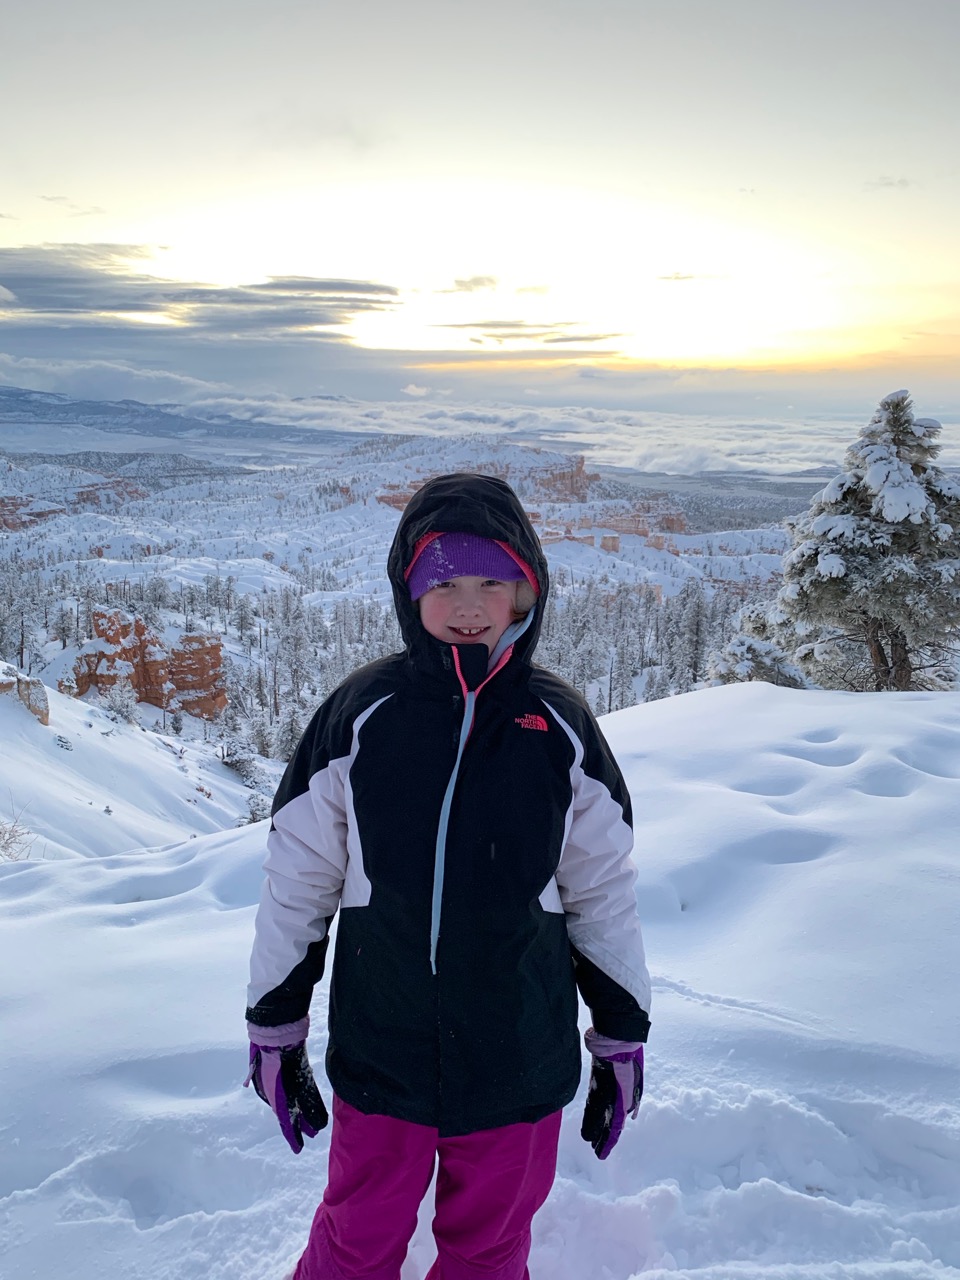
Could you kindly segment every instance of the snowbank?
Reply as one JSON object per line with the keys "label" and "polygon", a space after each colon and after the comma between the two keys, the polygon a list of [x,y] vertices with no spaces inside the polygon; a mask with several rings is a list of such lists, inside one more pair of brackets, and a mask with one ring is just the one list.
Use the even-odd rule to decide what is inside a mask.
{"label": "snowbank", "polygon": [[[631,784],[639,830],[640,893],[655,987],[647,1098],[612,1159],[601,1165],[578,1137],[579,1104],[565,1115],[558,1180],[535,1228],[533,1280],[622,1280],[669,1275],[707,1280],[948,1280],[960,1276],[960,1014],[955,987],[960,965],[960,869],[955,836],[960,806],[960,695],[839,695],[748,685],[706,691],[616,713],[603,723]],[[264,1106],[238,1086],[244,1072],[243,993],[264,833],[262,826],[206,836],[158,850],[0,867],[0,1000],[5,1052],[0,1060],[0,1254],[5,1278],[216,1280],[281,1277],[299,1251],[324,1180],[325,1133],[299,1159],[290,1154]],[[116,755],[116,793],[152,789],[154,760]],[[425,1209],[402,1278],[420,1280],[433,1257]],[[323,1062],[325,989],[314,1004],[313,1061]],[[52,799],[65,787],[60,767],[38,777]]]}

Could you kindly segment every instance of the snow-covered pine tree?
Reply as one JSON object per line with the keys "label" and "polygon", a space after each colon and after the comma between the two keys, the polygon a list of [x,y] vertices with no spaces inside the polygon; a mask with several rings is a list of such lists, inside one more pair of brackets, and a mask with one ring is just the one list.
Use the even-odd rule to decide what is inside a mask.
{"label": "snow-covered pine tree", "polygon": [[609,711],[617,710],[633,706],[636,700],[633,682],[633,664],[626,640],[621,640],[616,647],[610,682],[611,695]]}
{"label": "snow-covered pine tree", "polygon": [[304,725],[296,702],[290,701],[286,705],[274,731],[272,747],[273,755],[280,760],[289,761],[295,750],[303,733]]}
{"label": "snow-covered pine tree", "polygon": [[845,469],[818,494],[806,513],[788,523],[794,543],[784,562],[784,578],[774,619],[795,634],[797,659],[819,685],[836,688],[890,690],[943,687],[954,679],[960,626],[960,486],[935,466],[941,425],[934,420],[914,418],[908,392],[899,391],[887,396],[845,457]]}
{"label": "snow-covered pine tree", "polygon": [[137,722],[138,714],[137,694],[129,679],[123,677],[105,691],[101,696],[101,704],[110,716],[115,720],[133,724]]}
{"label": "snow-covered pine tree", "polygon": [[672,692],[668,675],[664,665],[654,668],[648,669],[646,681],[644,688],[644,702],[656,701],[671,696]]}
{"label": "snow-covered pine tree", "polygon": [[786,655],[773,638],[772,628],[768,615],[769,603],[756,602],[742,607],[735,619],[735,631],[720,648],[709,655],[706,678],[714,685],[755,681],[770,683],[781,687],[806,688],[807,682],[802,672]]}
{"label": "snow-covered pine tree", "polygon": [[75,639],[76,628],[74,610],[65,602],[61,600],[54,612],[48,631],[51,638],[60,641],[62,650],[66,649],[67,645]]}

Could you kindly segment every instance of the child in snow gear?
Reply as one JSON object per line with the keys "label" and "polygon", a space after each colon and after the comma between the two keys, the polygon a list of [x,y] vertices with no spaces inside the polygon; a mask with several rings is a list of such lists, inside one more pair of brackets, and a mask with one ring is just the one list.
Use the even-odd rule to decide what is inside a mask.
{"label": "child in snow gear", "polygon": [[351,674],[319,708],[291,760],[275,797],[248,994],[251,1078],[295,1151],[327,1121],[304,1050],[311,994],[323,971],[333,917],[339,912],[330,986],[327,1072],[334,1094],[328,1183],[294,1280],[396,1280],[437,1162],[435,1233],[438,1255],[427,1280],[525,1280],[532,1217],[549,1193],[555,1172],[561,1108],[575,1095],[581,1073],[577,989],[591,1012],[591,1081],[581,1135],[605,1159],[642,1094],[643,1043],[648,1034],[649,984],[635,902],[630,800],[622,777],[584,699],[564,682],[531,662],[549,584],[545,556],[520,502],[507,484],[492,476],[455,474],[427,481],[406,506],[387,563],[405,649]]}

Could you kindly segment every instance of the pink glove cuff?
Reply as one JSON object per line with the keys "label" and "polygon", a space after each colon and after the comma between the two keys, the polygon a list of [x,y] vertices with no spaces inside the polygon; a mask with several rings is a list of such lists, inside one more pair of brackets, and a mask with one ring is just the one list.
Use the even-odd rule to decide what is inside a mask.
{"label": "pink glove cuff", "polygon": [[622,1055],[633,1055],[643,1048],[642,1042],[631,1042],[619,1040],[601,1035],[591,1027],[585,1032],[584,1039],[585,1046],[592,1056],[599,1058],[607,1059]]}
{"label": "pink glove cuff", "polygon": [[247,1022],[248,1037],[251,1042],[265,1048],[285,1048],[305,1041],[309,1031],[309,1015],[294,1022],[271,1027],[260,1026]]}

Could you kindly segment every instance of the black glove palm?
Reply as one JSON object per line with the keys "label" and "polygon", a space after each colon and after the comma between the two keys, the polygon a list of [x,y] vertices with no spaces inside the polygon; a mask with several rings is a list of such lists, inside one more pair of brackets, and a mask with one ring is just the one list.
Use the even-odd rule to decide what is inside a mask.
{"label": "black glove palm", "polygon": [[328,1113],[317,1088],[307,1055],[305,1042],[279,1048],[250,1044],[250,1071],[245,1084],[252,1083],[259,1097],[269,1105],[276,1115],[283,1135],[293,1151],[298,1154],[303,1148],[303,1136],[313,1137],[328,1124]]}
{"label": "black glove palm", "polygon": [[628,1114],[635,1116],[643,1093],[643,1049],[633,1053],[619,1054],[609,1058],[593,1057],[587,1097],[581,1131],[581,1137],[592,1146],[599,1159],[606,1159],[618,1141]]}

